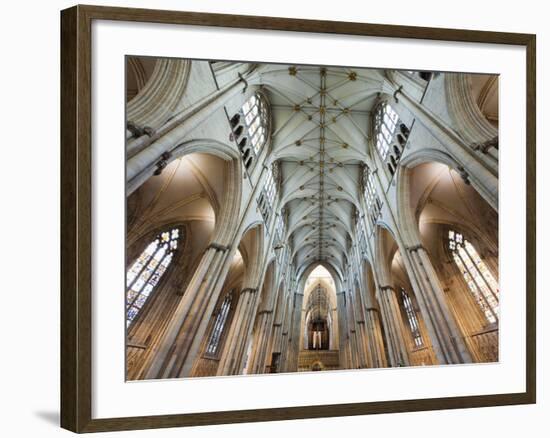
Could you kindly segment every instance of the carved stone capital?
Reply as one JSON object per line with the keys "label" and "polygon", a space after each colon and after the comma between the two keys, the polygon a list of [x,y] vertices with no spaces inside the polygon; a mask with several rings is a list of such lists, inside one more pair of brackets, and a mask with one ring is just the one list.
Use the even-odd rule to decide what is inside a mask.
{"label": "carved stone capital", "polygon": [[469,175],[467,171],[461,166],[457,166],[457,171],[463,180],[465,184],[470,185]]}
{"label": "carved stone capital", "polygon": [[159,161],[155,164],[156,166],[156,170],[154,171],[154,175],[157,176],[161,174],[164,169],[168,164],[168,160],[171,158],[172,154],[170,151],[166,151],[161,154]]}
{"label": "carved stone capital", "polygon": [[479,151],[484,154],[488,153],[489,149],[493,148],[498,149],[499,145],[499,139],[497,135],[496,137],[481,143],[474,143],[473,146],[472,146],[474,150]]}
{"label": "carved stone capital", "polygon": [[412,253],[424,248],[422,244],[418,244],[414,245],[411,246],[407,247],[406,246],[406,250]]}
{"label": "carved stone capital", "polygon": [[247,287],[247,288],[242,289],[240,293],[241,294],[248,292],[252,294],[257,292],[258,289],[256,288]]}
{"label": "carved stone capital", "polygon": [[131,121],[128,121],[126,125],[127,130],[131,133],[134,138],[140,137],[144,135],[146,135],[149,137],[153,137],[155,133],[155,131],[152,127],[146,126],[140,126],[135,123]]}
{"label": "carved stone capital", "polygon": [[215,250],[224,252],[230,249],[229,248],[229,247],[225,245],[220,244],[216,242],[213,242],[208,245],[207,250],[210,249],[215,249]]}

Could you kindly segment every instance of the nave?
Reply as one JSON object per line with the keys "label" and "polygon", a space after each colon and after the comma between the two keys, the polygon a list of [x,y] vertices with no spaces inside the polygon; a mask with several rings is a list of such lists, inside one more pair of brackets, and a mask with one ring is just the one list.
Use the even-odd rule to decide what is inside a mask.
{"label": "nave", "polygon": [[204,61],[180,59],[127,57],[126,185],[127,189],[127,274],[126,278],[127,376],[129,380],[498,362],[499,315],[498,248],[498,77],[490,75]]}

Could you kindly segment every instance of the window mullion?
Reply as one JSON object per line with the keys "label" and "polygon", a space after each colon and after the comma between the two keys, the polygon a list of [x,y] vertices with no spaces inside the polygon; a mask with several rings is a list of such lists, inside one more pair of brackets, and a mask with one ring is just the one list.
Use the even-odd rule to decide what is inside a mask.
{"label": "window mullion", "polygon": [[[464,260],[458,249],[454,252],[457,252],[456,253],[460,259],[465,269],[467,270],[470,277],[476,286],[478,293],[493,316],[498,322],[498,318],[494,311],[493,307],[491,305],[488,301],[481,287],[475,277],[470,271],[470,270]],[[457,247],[458,248],[458,244]]]}
{"label": "window mullion", "polygon": [[[253,132],[248,129],[249,136],[252,140],[252,138],[256,133],[261,126],[261,121],[260,121]],[[259,114],[256,114],[256,115],[249,125],[249,128],[254,125],[254,124],[259,117]]]}
{"label": "window mullion", "polygon": [[250,106],[249,110],[245,113],[243,111],[243,115],[246,117],[249,114],[254,110],[255,107],[256,109],[256,104],[254,104]]}
{"label": "window mullion", "polygon": [[[140,289],[140,290],[136,295],[132,301],[131,305],[127,305],[127,309],[133,306],[138,297],[142,295],[142,292],[144,288],[148,283],[148,282],[155,274],[158,270],[162,263],[169,254],[172,252],[168,249],[163,256],[158,262],[156,266],[152,272],[150,274]],[[168,248],[169,244],[166,244],[167,249]],[[153,260],[153,258],[150,259]]]}
{"label": "window mullion", "polygon": [[483,279],[483,281],[487,287],[493,297],[498,304],[499,300],[498,295],[496,295],[496,293],[489,284],[487,280],[483,274],[479,269],[476,263],[473,259],[468,250],[464,247],[463,246],[465,252],[481,278]]}
{"label": "window mullion", "polygon": [[[156,249],[156,250],[151,254],[146,263],[143,263],[143,265],[138,273],[127,287],[127,291],[131,289],[135,283],[140,277],[143,272],[149,265],[154,258],[154,257],[163,246],[159,244]],[[139,291],[135,291],[139,294],[143,288],[143,286],[142,286]]]}

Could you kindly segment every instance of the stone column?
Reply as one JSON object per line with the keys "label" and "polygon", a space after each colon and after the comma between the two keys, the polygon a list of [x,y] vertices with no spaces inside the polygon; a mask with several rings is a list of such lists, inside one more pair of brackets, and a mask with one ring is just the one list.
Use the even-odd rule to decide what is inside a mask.
{"label": "stone column", "polygon": [[[381,324],[379,312],[367,288],[366,273],[363,273],[362,283],[364,284],[363,297],[364,295],[364,315],[366,335],[368,343],[369,354],[371,361],[369,365],[371,368],[388,367],[381,328]],[[365,201],[364,196],[360,196],[360,202],[364,211],[368,211]],[[362,216],[360,220],[364,221],[367,230],[371,228],[371,223]],[[372,252],[368,238],[367,243],[368,250],[371,254],[371,260],[373,259]],[[376,285],[375,274],[373,270],[373,280]],[[379,177],[374,180],[377,181],[377,188],[379,183]]]}
{"label": "stone column", "polygon": [[290,310],[290,302],[291,290],[286,286],[283,292],[279,298],[278,296],[278,303],[275,311],[273,323],[273,328],[271,344],[271,352],[275,352],[282,353],[282,346],[281,341],[282,331],[282,327],[287,317]]}
{"label": "stone column", "polygon": [[151,349],[150,355],[152,359],[151,364],[145,375],[145,379],[180,377],[181,367],[186,358],[194,338],[197,334],[198,329],[210,300],[218,298],[212,296],[213,287],[219,276],[221,266],[227,257],[228,247],[213,242],[206,250],[198,267],[195,272],[166,329],[161,341]]}
{"label": "stone column", "polygon": [[353,368],[366,368],[366,360],[360,331],[359,326],[357,323],[356,304],[353,297],[353,292],[350,292],[349,297],[348,315],[349,327],[353,361]]}
{"label": "stone column", "polygon": [[[445,89],[449,111],[460,130],[461,136],[467,141],[472,144],[483,143],[498,137],[498,128],[492,125],[482,112],[474,98],[471,91],[472,87],[472,76],[467,74],[459,73],[445,73],[444,77],[445,83]],[[494,79],[497,80],[495,75]]]}
{"label": "stone column", "polygon": [[[279,371],[280,372],[296,371],[298,362],[298,350],[295,355],[292,349],[294,337],[292,334],[293,311],[294,299],[293,294],[290,290],[285,300],[284,310],[280,325],[276,322],[275,327],[276,333],[280,333],[274,347],[273,351],[277,352],[276,348],[280,352]],[[294,345],[298,345],[299,341],[299,333],[300,329],[298,326],[298,339]],[[303,296],[295,298],[303,300]]]}
{"label": "stone column", "polygon": [[387,363],[383,339],[380,322],[380,317],[378,309],[373,301],[370,293],[367,289],[367,285],[366,283],[363,295],[365,298],[363,303],[364,309],[364,317],[369,361],[368,366],[374,368],[387,367]]}
{"label": "stone column", "polygon": [[283,328],[283,349],[285,344],[285,333],[287,333],[286,338],[287,351],[282,353],[285,354],[285,372],[294,372],[298,370],[298,357],[300,349],[300,335],[303,300],[304,296],[303,293],[296,293],[295,291],[292,306],[289,310],[285,325]]}
{"label": "stone column", "polygon": [[465,180],[472,183],[483,198],[498,212],[498,165],[488,164],[486,158],[480,149],[476,150],[462,140],[460,136],[439,117],[424,105],[409,96],[403,89],[392,84],[394,97],[398,103],[403,105],[415,118],[420,123],[431,133],[460,165],[463,169],[457,169]]}
{"label": "stone column", "polygon": [[[264,273],[262,284],[262,299],[258,306],[260,310],[254,317],[252,322],[256,324],[256,331],[254,344],[248,364],[248,368],[252,374],[264,373],[268,345],[271,335],[274,313],[274,309],[277,303],[277,294],[280,290],[279,284],[282,267],[277,267],[278,261],[277,256],[273,262],[273,267],[265,266],[265,270],[272,269],[267,285],[265,277],[269,272]],[[275,235],[276,216],[275,211],[279,208],[280,198],[274,207],[269,222],[268,228],[270,237],[266,248],[273,248],[273,243]]]}
{"label": "stone column", "polygon": [[351,336],[349,332],[346,335],[346,368],[349,369],[355,369],[356,367],[355,362],[355,358],[353,354]]}
{"label": "stone column", "polygon": [[360,368],[368,368],[371,361],[369,347],[369,342],[366,329],[365,318],[364,305],[360,286],[357,285],[355,289],[355,296],[354,305],[355,311],[356,327],[358,338],[358,343],[360,355],[360,362],[359,364]]}
{"label": "stone column", "polygon": [[360,368],[360,364],[359,351],[357,339],[357,333],[355,328],[351,328],[349,333],[351,357],[351,368],[355,369]]}
{"label": "stone column", "polygon": [[269,346],[266,357],[266,364],[269,364],[270,367],[273,367],[272,358],[273,354],[279,354],[278,368],[275,372],[280,372],[283,366],[282,362],[283,356],[281,347],[282,335],[282,323],[277,321],[272,324],[272,332]]}
{"label": "stone column", "polygon": [[249,366],[250,374],[260,374],[265,372],[266,355],[267,355],[269,341],[272,329],[273,321],[273,310],[261,310],[257,316],[257,326],[256,324],[257,331],[255,344]]}
{"label": "stone column", "polygon": [[379,290],[379,299],[382,315],[382,319],[385,329],[388,347],[388,353],[390,361],[390,366],[394,367],[403,366],[409,366],[409,360],[407,347],[404,341],[404,332],[403,322],[394,288],[389,285],[382,285]]}
{"label": "stone column", "polygon": [[345,290],[336,294],[337,296],[338,321],[339,341],[339,356],[340,368],[345,369],[350,367],[347,351],[348,345],[348,337],[349,335],[347,321],[346,308],[347,308],[346,304]]}
{"label": "stone column", "polygon": [[[239,214],[240,199],[227,199],[223,201],[231,206],[223,209],[220,224],[229,224],[214,234],[222,234],[226,240],[232,242],[230,247],[214,242],[210,244],[205,253],[171,319],[159,343],[149,350],[151,359],[147,364],[148,368],[145,373],[145,379],[181,377],[189,375],[197,358],[213,311],[231,265],[233,255],[239,243],[236,239],[242,232],[245,225],[244,219],[255,204],[255,200],[263,178],[265,174],[265,168],[262,168],[257,184],[247,200],[246,208]],[[229,231],[233,228],[231,215],[238,215],[240,224],[234,232]]]}
{"label": "stone column", "polygon": [[371,362],[369,363],[369,367],[374,368],[380,368],[388,366],[385,353],[384,344],[382,336],[379,313],[377,308],[373,307],[365,307],[365,323]]}
{"label": "stone column", "polygon": [[[264,367],[268,364],[273,365],[271,361],[273,353],[281,353],[281,344],[280,346],[282,332],[281,330],[282,324],[285,314],[286,303],[285,299],[286,295],[284,286],[282,287],[277,297],[276,303],[269,325],[267,332],[266,345],[266,350],[264,354],[264,360],[263,358]],[[281,356],[279,359],[279,368],[281,365]]]}
{"label": "stone column", "polygon": [[240,374],[244,365],[246,349],[250,334],[252,330],[253,320],[256,313],[257,303],[258,288],[246,287],[241,291],[229,333],[228,333],[221,356],[221,359],[218,368],[217,375],[233,375]]}
{"label": "stone column", "polygon": [[437,358],[441,364],[470,363],[472,359],[455,321],[448,307],[443,289],[427,253],[421,244],[406,248],[410,259],[404,257],[405,265],[409,265],[412,271],[411,282],[416,289],[415,294]]}

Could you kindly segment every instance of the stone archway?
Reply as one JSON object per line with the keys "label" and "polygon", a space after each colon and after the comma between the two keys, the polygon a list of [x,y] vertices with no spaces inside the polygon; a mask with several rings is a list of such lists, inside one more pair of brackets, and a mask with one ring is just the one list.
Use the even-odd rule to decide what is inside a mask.
{"label": "stone archway", "polygon": [[[470,275],[477,275],[481,270],[494,280],[498,281],[498,214],[472,186],[467,184],[454,169],[438,162],[424,162],[409,169],[406,173],[410,187],[408,204],[400,212],[408,216],[407,229],[409,233],[430,259],[444,294],[445,300],[474,361],[483,362],[498,360],[498,315],[498,287],[489,286],[483,275],[476,282]],[[459,268],[449,247],[449,233],[458,233],[471,244],[477,261],[472,267],[473,271],[465,273]]]}

